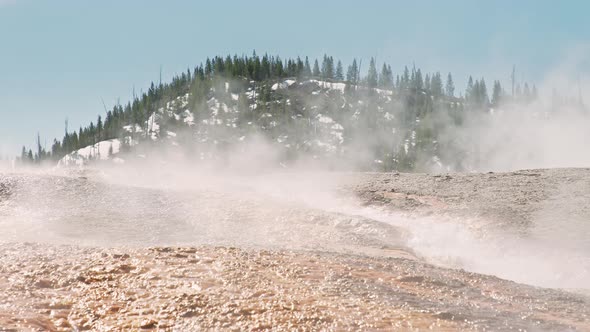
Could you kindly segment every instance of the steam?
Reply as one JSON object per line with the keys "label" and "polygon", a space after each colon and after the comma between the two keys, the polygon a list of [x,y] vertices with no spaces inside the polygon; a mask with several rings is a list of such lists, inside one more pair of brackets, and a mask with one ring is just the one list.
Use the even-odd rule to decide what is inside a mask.
{"label": "steam", "polygon": [[284,172],[277,170],[263,174],[241,174],[226,169],[196,168],[190,163],[162,166],[160,163],[145,162],[140,164],[118,167],[103,167],[72,174],[46,173],[10,176],[2,180],[10,190],[0,195],[0,229],[6,230],[0,234],[0,241],[18,242],[27,241],[94,246],[127,246],[216,245],[271,249],[369,253],[382,246],[403,247],[401,233],[387,225],[358,216],[335,213],[319,208],[318,203],[332,201],[334,185],[339,182],[334,174]]}
{"label": "steam", "polygon": [[[586,237],[588,226],[579,219],[571,218],[575,206],[555,212],[567,216],[559,222],[546,211],[554,211],[560,200],[558,196],[540,212],[527,235],[515,234],[512,228],[503,230],[483,228],[477,220],[437,216],[425,217],[406,216],[362,204],[345,189],[360,180],[355,173],[328,172],[315,170],[267,167],[243,169],[239,165],[256,162],[247,158],[253,150],[245,150],[244,155],[235,157],[236,163],[220,168],[213,163],[196,167],[191,161],[147,159],[139,163],[115,166],[104,165],[79,171],[65,170],[49,170],[21,175],[4,176],[1,182],[4,186],[0,195],[0,241],[20,242],[26,241],[97,246],[125,246],[216,245],[288,250],[305,250],[406,257],[416,256],[430,263],[482,273],[540,286],[576,289],[590,289],[590,261]],[[269,145],[253,144],[252,149],[265,152]]]}
{"label": "steam", "polygon": [[[367,168],[367,162],[372,163],[377,141],[390,140],[391,158],[406,138],[388,129],[367,127],[350,134],[354,141],[320,158],[313,151],[293,157],[285,147],[275,143],[284,133],[261,134],[252,128],[236,133],[221,125],[201,133],[209,141],[195,140],[193,128],[176,131],[177,139],[194,143],[177,146],[169,144],[142,145],[127,155],[121,154],[126,164],[99,163],[84,169],[41,169],[25,175],[1,175],[0,200],[0,241],[35,241],[100,246],[189,245],[222,245],[293,250],[306,250],[386,255],[382,248],[393,248],[406,257],[416,256],[429,262],[460,268],[542,286],[590,289],[590,266],[585,236],[572,238],[572,234],[587,234],[588,226],[570,217],[571,211],[563,211],[563,223],[556,225],[556,218],[546,218],[555,206],[549,206],[538,215],[528,237],[506,231],[473,229],[477,223],[469,220],[435,217],[413,218],[364,206],[341,188],[355,181],[355,173],[346,172]],[[505,105],[488,114],[467,114],[462,125],[453,124],[451,113],[437,113],[429,120],[446,126],[440,137],[441,143],[454,143],[453,151],[440,150],[455,163],[426,169],[433,171],[506,171],[526,168],[589,167],[590,158],[586,143],[590,141],[590,116],[583,110],[565,105],[557,107],[548,92],[549,84],[542,84],[540,100],[525,106]],[[311,117],[321,116],[330,105],[316,104],[314,99],[302,95],[299,103],[312,112]],[[376,95],[362,91],[361,104],[379,104]],[[235,134],[246,138],[235,144],[216,144]],[[553,73],[549,79],[572,91],[572,81],[559,81]],[[402,125],[401,105],[394,106],[397,125]],[[344,114],[335,122],[346,125],[354,114]],[[292,144],[306,144],[304,137]],[[292,121],[309,121],[296,118]]]}
{"label": "steam", "polygon": [[587,114],[577,110],[560,109],[557,113],[553,111],[542,101],[526,107],[522,107],[504,110],[500,109],[492,116],[486,116],[485,120],[475,117],[469,120],[466,126],[457,129],[455,134],[466,143],[467,157],[464,161],[465,168],[481,171],[509,171],[525,169],[571,167],[588,167],[590,163],[590,154],[585,143],[590,141],[590,118]]}
{"label": "steam", "polygon": [[568,167],[590,167],[590,154],[586,142],[590,142],[590,100],[588,80],[588,57],[590,50],[589,45],[579,45],[565,52],[560,63],[549,71],[538,85],[540,97],[532,103],[525,105],[506,104],[494,109],[491,116],[471,115],[465,125],[451,129],[458,132],[458,137],[463,143],[463,150],[470,154],[465,161],[466,168],[479,171],[510,171],[524,169]]}
{"label": "steam", "polygon": [[[579,65],[564,65],[549,74],[539,85],[539,97],[531,102],[505,102],[489,110],[475,111],[460,111],[461,123],[457,123],[452,110],[436,109],[421,118],[419,122],[431,124],[425,128],[438,132],[433,146],[424,138],[419,142],[414,141],[420,124],[413,123],[412,114],[404,106],[393,101],[385,111],[380,109],[385,95],[381,92],[371,93],[362,89],[355,95],[360,106],[353,107],[353,112],[347,113],[345,108],[334,111],[334,105],[327,105],[314,99],[304,97],[302,103],[306,109],[316,110],[317,116],[328,114],[334,117],[335,123],[354,130],[345,130],[345,143],[319,159],[313,153],[298,155],[307,164],[309,159],[318,160],[313,164],[322,169],[353,170],[382,170],[381,165],[398,162],[404,145],[416,150],[416,162],[414,171],[431,172],[482,171],[511,171],[523,169],[575,167],[590,167],[590,152],[586,146],[590,139],[590,113],[585,101],[590,101],[586,93],[590,88],[581,81],[575,71]],[[376,109],[377,125],[372,124],[364,125],[363,121],[374,121],[367,113],[372,104]],[[336,98],[335,104],[345,104],[351,100]],[[422,151],[417,146],[425,143]],[[280,157],[281,151],[274,155]],[[442,164],[435,160],[442,160]]]}

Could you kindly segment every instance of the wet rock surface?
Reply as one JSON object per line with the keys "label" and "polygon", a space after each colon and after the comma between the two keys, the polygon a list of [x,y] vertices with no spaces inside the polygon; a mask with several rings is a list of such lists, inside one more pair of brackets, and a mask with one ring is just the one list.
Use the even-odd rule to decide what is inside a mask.
{"label": "wet rock surface", "polygon": [[7,217],[0,220],[0,229],[6,230],[0,237],[0,241],[19,242],[23,241],[94,246],[136,246],[183,245],[187,246],[202,245],[251,247],[277,249],[340,251],[355,253],[376,251],[386,248],[403,255],[412,255],[409,249],[404,247],[402,230],[387,224],[359,216],[345,214],[314,208],[256,192],[252,189],[218,188],[202,188],[198,182],[191,190],[168,189],[114,184],[79,176],[27,175],[8,175],[3,177],[0,173],[0,183],[4,184],[11,196],[0,200],[0,214]]}
{"label": "wet rock surface", "polygon": [[491,277],[455,270],[438,268],[415,260],[320,253],[258,250],[204,247],[190,248],[166,247],[139,249],[99,249],[31,244],[3,244],[0,279],[3,291],[0,295],[0,325],[5,330],[36,330],[59,331],[84,330],[198,330],[291,329],[308,330],[331,329],[358,330],[424,329],[445,330],[588,330],[589,298],[555,290],[535,288]]}
{"label": "wet rock surface", "polygon": [[442,214],[468,216],[498,227],[511,227],[525,229],[540,215],[552,211],[551,214],[569,218],[574,217],[586,220],[590,220],[590,169],[540,169],[501,173],[459,173],[437,174],[381,173],[358,174],[353,184],[349,186],[367,205],[381,205],[393,210],[398,210],[418,214]]}
{"label": "wet rock surface", "polygon": [[[0,177],[0,226],[14,235],[3,234],[0,251],[0,331],[240,330],[472,330],[491,331],[516,330],[539,331],[590,330],[590,297],[561,290],[533,287],[485,275],[431,265],[415,255],[403,244],[403,230],[365,218],[287,205],[264,206],[266,201],[206,192],[180,196],[166,191],[107,186],[78,177],[37,177],[12,175]],[[354,192],[366,204],[413,215],[468,216],[492,227],[513,228],[524,233],[545,222],[549,225],[556,217],[569,216],[579,221],[590,220],[590,170],[540,170],[495,174],[356,174],[341,188],[344,193]],[[33,223],[14,229],[7,221],[15,212],[54,204],[69,212],[63,215],[50,208],[29,216],[31,221],[46,220],[59,238],[43,243],[10,240],[22,238],[19,232],[30,232],[31,238],[39,235],[30,230]],[[122,210],[117,198],[121,195],[150,206],[151,210]],[[205,220],[218,219],[220,229],[211,229],[185,222],[188,217]],[[239,240],[251,230],[262,231],[255,245]],[[195,211],[188,208],[196,199],[207,204],[212,211]],[[201,234],[194,243],[186,242],[181,234]],[[237,220],[245,226],[230,235],[222,231],[237,226]],[[130,224],[117,226],[116,220],[132,218]],[[105,238],[112,238],[114,245],[98,245]],[[171,212],[159,213],[170,206],[181,207]],[[178,245],[170,246],[164,244],[179,238]],[[80,229],[65,226],[83,222]],[[223,209],[229,200],[235,209]],[[138,237],[129,237],[129,230],[139,233]],[[78,210],[71,211],[71,206],[83,206]],[[131,245],[123,247],[124,240],[129,240]]]}

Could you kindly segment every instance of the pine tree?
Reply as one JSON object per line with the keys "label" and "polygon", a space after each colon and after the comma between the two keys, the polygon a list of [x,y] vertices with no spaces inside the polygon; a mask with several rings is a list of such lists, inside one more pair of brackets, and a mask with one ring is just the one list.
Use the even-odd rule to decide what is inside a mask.
{"label": "pine tree", "polygon": [[378,80],[376,66],[374,58],[371,58],[367,77],[367,84],[369,88],[376,88],[378,83],[377,80]]}
{"label": "pine tree", "polygon": [[382,67],[381,73],[379,76],[379,82],[378,86],[381,88],[386,89],[392,89],[393,87],[393,75],[391,71],[391,68],[389,67],[384,63]]}
{"label": "pine tree", "polygon": [[432,94],[431,87],[431,79],[429,74],[426,74],[424,78],[424,90],[428,93]]}
{"label": "pine tree", "polygon": [[253,66],[252,64],[253,70],[253,76],[252,78],[259,81],[263,79],[263,72],[260,57],[258,56],[257,55],[255,51],[253,53],[252,60]]}
{"label": "pine tree", "polygon": [[273,77],[278,78],[280,78],[284,76],[284,68],[282,60],[277,56],[275,61],[276,61],[275,69],[274,72]]}
{"label": "pine tree", "polygon": [[472,103],[475,103],[478,107],[482,107],[486,108],[489,103],[489,100],[487,92],[487,88],[485,82],[486,81],[482,78],[481,80],[476,80],[474,84],[473,85],[471,96],[470,98]]}
{"label": "pine tree", "polygon": [[418,90],[418,91],[423,89],[424,85],[424,84],[421,71],[419,68],[417,71],[416,70],[414,76],[413,85],[414,89]]}
{"label": "pine tree", "polygon": [[44,158],[44,151],[41,144],[40,134],[38,132],[37,134],[37,149],[36,160],[38,163],[42,161]]}
{"label": "pine tree", "polygon": [[443,96],[443,86],[442,79],[439,71],[432,76],[431,83],[431,88],[432,94],[435,98],[439,98]]}
{"label": "pine tree", "polygon": [[328,63],[326,77],[329,79],[333,80],[335,75],[335,67],[334,60],[332,56],[328,57]]}
{"label": "pine tree", "polygon": [[474,92],[474,82],[472,76],[469,76],[469,77],[465,93],[465,97],[466,101],[471,102],[473,102]]}
{"label": "pine tree", "polygon": [[395,88],[395,86],[393,72],[390,65],[388,65],[388,79],[390,82],[390,88],[393,89]]}
{"label": "pine tree", "polygon": [[347,78],[346,78],[349,83],[355,85],[358,83],[358,67],[356,59],[353,59],[353,60],[352,64],[348,67],[347,74]]}
{"label": "pine tree", "polygon": [[274,74],[272,69],[271,68],[271,62],[267,54],[265,54],[262,58],[261,63],[260,61],[261,77],[259,77],[263,80],[269,78]]}
{"label": "pine tree", "polygon": [[321,72],[323,79],[327,79],[330,80],[334,78],[334,71],[333,58],[326,55],[324,55]]}
{"label": "pine tree", "polygon": [[470,98],[472,100],[470,101],[476,104],[476,105],[480,105],[482,101],[482,93],[480,88],[480,84],[479,80],[475,80]]}
{"label": "pine tree", "polygon": [[319,65],[317,59],[316,59],[314,63],[312,74],[312,76],[317,78],[318,77],[320,76],[320,70]]}
{"label": "pine tree", "polygon": [[497,81],[494,81],[492,97],[492,101],[491,102],[494,107],[498,107],[500,105],[502,98],[502,88],[500,82],[496,80]]}
{"label": "pine tree", "polygon": [[299,56],[297,59],[296,66],[296,75],[299,79],[300,78],[303,76],[304,70],[304,64],[302,60],[301,60]]}
{"label": "pine tree", "polygon": [[486,84],[484,78],[482,77],[480,81],[480,104],[483,106],[487,107],[489,104],[489,96],[487,90]]}
{"label": "pine tree", "polygon": [[[233,62],[231,56],[228,54],[224,62],[224,76],[228,76],[229,78],[233,72]],[[191,75],[190,71],[187,70],[187,82],[190,82],[191,80]]]}
{"label": "pine tree", "polygon": [[447,97],[454,97],[454,94],[455,88],[451,73],[449,72],[447,76],[447,80],[445,88],[445,90]]}
{"label": "pine tree", "polygon": [[344,80],[343,66],[342,65],[341,61],[339,60],[337,64],[335,76],[335,79],[340,81]]}
{"label": "pine tree", "polygon": [[102,118],[99,114],[97,121],[97,128],[96,126],[97,134],[97,141],[102,141],[103,133],[103,125]]}
{"label": "pine tree", "polygon": [[304,68],[304,72],[303,76],[306,78],[310,78],[312,76],[312,72],[309,61],[308,57],[306,55]]}
{"label": "pine tree", "polygon": [[208,58],[206,59],[205,70],[205,75],[208,77],[210,77],[213,71],[213,68],[211,60]]}
{"label": "pine tree", "polygon": [[[225,72],[225,65],[224,61],[222,57],[217,56],[215,59],[214,66],[214,73],[218,76],[224,76]],[[182,77],[181,80],[182,82]]]}
{"label": "pine tree", "polygon": [[401,87],[402,89],[406,89],[409,88],[410,82],[410,77],[409,70],[407,66],[405,66],[404,69],[403,75],[401,81]]}

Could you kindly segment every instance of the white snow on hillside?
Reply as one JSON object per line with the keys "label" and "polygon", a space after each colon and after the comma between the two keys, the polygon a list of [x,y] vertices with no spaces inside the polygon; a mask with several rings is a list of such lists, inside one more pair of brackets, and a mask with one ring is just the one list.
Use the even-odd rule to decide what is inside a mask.
{"label": "white snow on hillside", "polygon": [[184,116],[184,123],[189,124],[187,125],[191,126],[195,124],[194,120],[194,116],[192,112],[191,113],[188,109],[183,112]]}
{"label": "white snow on hillside", "polygon": [[[375,91],[380,94],[383,95],[387,96],[391,96],[393,93],[393,91],[389,90],[387,90],[376,88]],[[391,100],[391,98],[388,98],[388,100]]]}
{"label": "white snow on hillside", "polygon": [[90,146],[75,151],[63,157],[58,163],[58,167],[69,166],[82,166],[92,160],[108,160],[115,154],[119,153],[121,145],[120,139],[112,139],[110,140],[102,141]]}
{"label": "white snow on hillside", "polygon": [[295,83],[296,83],[296,81],[291,79],[288,79],[281,83],[275,83],[271,88],[271,90],[275,91],[273,90],[283,89],[287,88]]}
{"label": "white snow on hillside", "polygon": [[133,133],[139,133],[143,132],[143,131],[142,127],[137,124],[133,125],[129,125],[123,126],[123,128],[126,132]]}
{"label": "white snow on hillside", "polygon": [[[331,82],[320,80],[313,79],[300,82],[298,83],[301,85],[312,83],[318,86],[319,88],[344,92],[346,88],[346,83],[340,82]],[[270,90],[277,91],[275,90],[285,89],[298,82],[292,79],[287,79],[282,82],[273,84]],[[379,93],[391,95],[391,91],[386,90],[382,90],[376,89]],[[314,94],[318,94],[320,92],[314,91]]]}
{"label": "white snow on hillside", "polygon": [[342,92],[344,92],[346,87],[346,83],[338,82],[330,82],[318,80],[309,80],[309,82],[311,82],[315,83],[322,88],[326,89],[335,90]]}
{"label": "white snow on hillside", "polygon": [[[165,119],[175,119],[176,123],[193,129],[195,141],[203,143],[232,142],[238,143],[245,140],[242,129],[238,127],[239,112],[237,103],[239,95],[231,92],[230,85],[226,83],[224,92],[214,92],[206,102],[207,108],[199,112],[199,123],[195,123],[195,116],[188,107],[190,97],[188,93],[168,102],[148,117],[147,121],[141,124],[126,125],[122,129],[129,135],[125,138],[130,142],[132,137],[142,139],[148,138],[152,141],[158,141],[178,147],[177,136],[181,137],[180,132],[170,131]],[[311,105],[301,109],[314,115],[306,120],[313,126],[314,136],[306,140],[303,144],[311,148],[319,157],[322,153],[335,154],[344,152],[344,126],[333,119],[341,118],[317,105]],[[59,161],[58,166],[81,166],[92,160],[109,160],[120,163],[125,161],[120,156],[111,156],[119,154],[121,143],[116,139],[101,142],[70,153]],[[271,90],[276,91],[294,86],[300,86],[313,95],[321,95],[331,99],[331,91],[345,92],[347,84],[342,82],[330,82],[316,79],[298,81],[293,79],[287,79],[272,85]],[[261,130],[270,130],[281,125],[281,115],[265,112],[257,115],[256,122],[249,121],[246,125]],[[286,148],[300,148],[301,144],[296,136],[280,133],[272,140]],[[352,120],[360,119],[363,104],[362,100],[353,101],[343,94],[341,102],[343,106],[353,109]],[[244,93],[248,99],[250,109],[256,110],[259,86],[252,82]],[[375,89],[382,102],[391,102],[392,91]],[[416,135],[414,131],[404,145],[405,152],[416,146]],[[391,121],[395,119],[395,115],[387,113],[380,104],[378,110],[383,121]],[[292,120],[301,121],[303,114],[291,115]],[[221,97],[216,93],[225,93],[227,98]],[[286,98],[285,103],[290,106],[291,100]],[[357,89],[367,89],[363,87],[353,87]],[[112,155],[108,156],[112,145]],[[202,158],[207,158],[208,151]]]}
{"label": "white snow on hillside", "polygon": [[327,116],[321,115],[323,114],[318,114],[317,118],[319,122],[324,123],[332,123],[334,122],[333,119]]}
{"label": "white snow on hillside", "polygon": [[160,119],[160,115],[155,113],[152,113],[148,119],[147,122],[148,133],[150,134],[150,138],[153,140],[157,140],[159,136],[160,132],[160,126],[158,122]]}

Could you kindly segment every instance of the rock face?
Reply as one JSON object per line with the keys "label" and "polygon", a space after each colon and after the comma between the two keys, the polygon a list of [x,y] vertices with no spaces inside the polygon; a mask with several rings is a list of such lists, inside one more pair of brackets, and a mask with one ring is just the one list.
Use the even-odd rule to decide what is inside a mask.
{"label": "rock face", "polygon": [[[560,290],[528,286],[490,276],[432,265],[404,243],[403,229],[363,217],[288,204],[264,208],[270,200],[209,192],[191,194],[184,192],[182,198],[168,191],[106,186],[87,178],[6,176],[0,179],[0,232],[15,232],[8,220],[15,211],[30,210],[44,203],[43,217],[49,217],[52,227],[41,232],[63,233],[58,242],[38,243],[25,242],[19,235],[0,238],[0,330],[23,331],[230,330],[412,330],[528,330],[537,331],[590,330],[590,297]],[[576,225],[590,216],[590,170],[563,169],[491,174],[346,174],[340,189],[344,195],[353,192],[364,204],[401,212],[410,216],[462,216],[472,218],[486,227],[530,234],[565,217]],[[184,206],[198,198],[213,210],[225,210],[224,214],[212,213],[206,217],[219,217],[219,226],[235,225],[237,219],[246,226],[239,233],[225,234],[224,241],[169,246],[166,237],[157,241],[147,238],[141,227],[168,234],[193,231],[189,228],[172,228],[176,222],[196,215],[181,213],[154,213],[170,206]],[[123,196],[151,207],[153,211],[132,210],[141,217],[131,226],[145,243],[133,242],[133,247],[123,247],[121,241],[111,245],[82,246],[74,242],[83,234],[65,227],[80,222],[84,229],[97,233],[108,226],[117,226],[117,233],[126,234],[125,225],[98,223],[132,216],[105,208],[121,203],[114,198]],[[256,224],[265,237],[254,246],[237,240]],[[71,209],[67,218],[47,208],[59,203],[46,196],[62,197],[60,209]],[[85,207],[71,218],[73,206]],[[218,238],[224,234],[208,230]],[[84,194],[95,199],[86,202]],[[49,194],[44,188],[58,190]]]}
{"label": "rock face", "polygon": [[303,330],[333,329],[358,330],[425,329],[444,330],[545,330],[588,329],[588,298],[559,291],[530,287],[488,276],[438,268],[418,261],[400,258],[382,258],[324,253],[302,253],[203,247],[198,248],[94,249],[26,244],[7,244],[0,247],[3,256],[0,280],[3,291],[0,295],[0,324],[4,329],[61,331],[82,330],[178,330],[187,331],[209,329],[236,330],[254,329]]}

